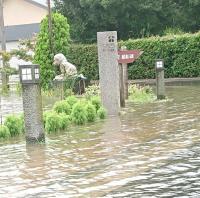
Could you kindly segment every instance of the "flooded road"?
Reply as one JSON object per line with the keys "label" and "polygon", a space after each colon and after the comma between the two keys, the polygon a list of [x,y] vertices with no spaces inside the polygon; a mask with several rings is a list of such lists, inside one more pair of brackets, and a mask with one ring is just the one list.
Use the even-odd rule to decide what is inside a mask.
{"label": "flooded road", "polygon": [[137,197],[148,198],[157,197],[200,197],[200,99],[200,85],[191,85],[189,86],[173,86],[167,87],[167,94],[170,99],[168,102],[160,102],[142,105],[137,105],[129,104],[120,118],[110,118],[102,122],[98,122],[84,127],[71,128],[67,131],[56,135],[48,136],[46,145],[39,145],[35,147],[27,146],[22,138],[16,139],[6,143],[0,143],[0,198],[12,197],[16,198],[71,197]]}

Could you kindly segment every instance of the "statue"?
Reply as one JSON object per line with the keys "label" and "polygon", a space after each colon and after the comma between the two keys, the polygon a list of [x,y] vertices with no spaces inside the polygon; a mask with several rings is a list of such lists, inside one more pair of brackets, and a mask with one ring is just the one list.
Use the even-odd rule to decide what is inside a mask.
{"label": "statue", "polygon": [[72,77],[77,75],[77,71],[76,66],[68,62],[66,58],[63,54],[59,53],[58,55],[57,53],[54,57],[54,65],[56,65],[60,67],[61,75],[56,76],[54,80],[63,80],[65,76],[69,76]]}

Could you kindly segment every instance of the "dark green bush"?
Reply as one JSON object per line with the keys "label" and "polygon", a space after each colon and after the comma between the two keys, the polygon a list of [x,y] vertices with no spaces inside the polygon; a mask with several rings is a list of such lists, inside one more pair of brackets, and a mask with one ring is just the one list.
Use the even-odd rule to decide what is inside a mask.
{"label": "dark green bush", "polygon": [[85,104],[81,102],[77,102],[79,103],[76,103],[73,107],[71,116],[72,120],[75,124],[81,125],[86,123],[87,121],[87,112],[85,106]]}
{"label": "dark green bush", "polygon": [[95,96],[93,97],[92,97],[90,101],[91,101],[91,102],[95,107],[97,112],[101,106],[101,102],[100,97],[96,96]]}
{"label": "dark green bush", "polygon": [[53,109],[55,112],[60,113],[65,113],[66,115],[70,115],[71,113],[71,108],[67,101],[63,100],[64,101],[59,101],[54,104]]}
{"label": "dark green bush", "polygon": [[53,13],[52,16],[52,39],[50,39],[50,37],[48,25],[48,16],[43,19],[40,26],[40,31],[37,37],[37,40],[35,50],[34,62],[40,65],[41,82],[43,89],[47,90],[48,89],[50,88],[51,82],[55,76],[56,75],[56,71],[54,66],[53,65],[53,59],[54,55],[58,53],[62,53],[65,55],[67,55],[69,44],[70,39],[69,26],[67,19],[62,15],[58,13]]}
{"label": "dark green bush", "polygon": [[98,117],[101,119],[105,119],[106,118],[107,112],[105,108],[104,107],[100,107],[100,108],[97,112]]}
{"label": "dark green bush", "polygon": [[11,116],[7,116],[5,120],[4,125],[7,126],[10,132],[11,136],[15,136],[20,134],[21,133],[22,133],[24,128],[23,123],[20,117],[15,115],[9,115]]}
{"label": "dark green bush", "polygon": [[7,126],[1,125],[0,126],[0,139],[3,138],[1,139],[6,139],[10,137],[11,136],[10,133],[9,128]]}
{"label": "dark green bush", "polygon": [[96,117],[96,110],[95,106],[91,103],[90,102],[86,105],[87,119],[89,122],[94,122]]}
{"label": "dark green bush", "polygon": [[[163,58],[165,62],[165,76],[170,78],[177,77],[196,77],[200,76],[200,32],[194,34],[170,35],[162,37],[155,37],[140,39],[124,41],[120,42],[119,46],[125,45],[129,49],[138,49],[144,51],[142,55],[137,61],[132,64],[129,64],[129,79],[148,79],[155,78],[155,71],[154,67],[155,63],[155,59],[159,58]],[[87,78],[94,80],[98,79],[98,65],[97,46],[93,44],[94,45],[73,45],[71,46],[68,54],[69,60],[78,66],[78,70],[84,74]]]}

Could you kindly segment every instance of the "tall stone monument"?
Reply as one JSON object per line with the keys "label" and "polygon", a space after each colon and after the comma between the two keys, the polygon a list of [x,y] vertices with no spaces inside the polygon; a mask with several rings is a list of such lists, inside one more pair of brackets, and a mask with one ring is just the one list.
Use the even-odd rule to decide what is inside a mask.
{"label": "tall stone monument", "polygon": [[118,115],[118,114],[120,110],[120,84],[119,75],[118,56],[117,35],[117,31],[110,31],[108,32],[98,32],[97,35],[98,51],[99,69],[100,85],[102,102],[104,106],[107,110],[108,111],[108,115],[114,115],[114,116]]}

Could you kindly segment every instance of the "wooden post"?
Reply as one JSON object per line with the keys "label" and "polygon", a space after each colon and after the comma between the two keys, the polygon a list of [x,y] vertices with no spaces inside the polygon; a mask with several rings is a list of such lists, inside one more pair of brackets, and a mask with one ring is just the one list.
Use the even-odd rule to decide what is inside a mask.
{"label": "wooden post", "polygon": [[120,82],[120,105],[121,107],[125,107],[125,101],[124,86],[124,75],[123,64],[119,64],[119,68]]}
{"label": "wooden post", "polygon": [[[3,7],[3,0],[0,0],[0,30],[1,46],[1,50],[4,52],[6,52],[6,44],[5,29],[4,22]],[[1,73],[2,83],[2,87],[3,89],[7,89],[8,87],[8,78],[5,71],[3,70]],[[5,66],[5,65],[3,61],[2,60],[2,65],[3,63],[2,67],[4,70]]]}
{"label": "wooden post", "polygon": [[4,23],[3,8],[3,0],[0,0],[0,33],[1,43],[1,47],[2,51],[6,51],[6,45],[5,30]]}

